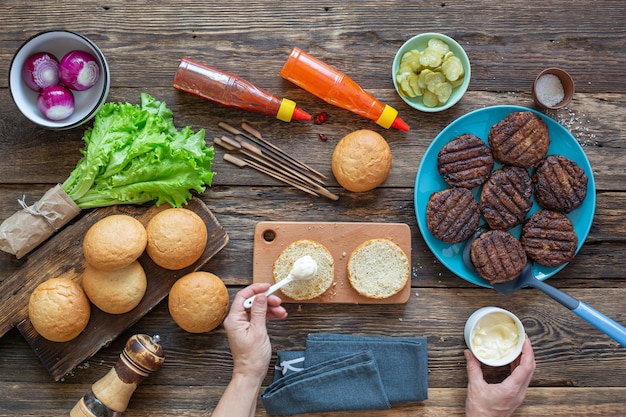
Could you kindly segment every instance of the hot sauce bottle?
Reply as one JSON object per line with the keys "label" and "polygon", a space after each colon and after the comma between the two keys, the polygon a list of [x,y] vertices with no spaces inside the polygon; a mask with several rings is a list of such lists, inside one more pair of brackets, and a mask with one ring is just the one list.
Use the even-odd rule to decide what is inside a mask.
{"label": "hot sauce bottle", "polygon": [[397,110],[382,103],[363,89],[354,81],[340,71],[307,54],[298,48],[294,47],[280,73],[282,77],[290,81],[327,102],[338,107],[348,110],[372,120],[384,128],[391,127],[408,132],[409,127],[398,115]]}
{"label": "hot sauce bottle", "polygon": [[312,116],[297,107],[295,102],[285,98],[280,98],[256,86],[240,77],[191,60],[187,58],[182,58],[173,82],[173,88],[190,93],[226,106],[257,112],[275,117],[282,121],[289,122],[293,120],[308,121],[312,120]]}

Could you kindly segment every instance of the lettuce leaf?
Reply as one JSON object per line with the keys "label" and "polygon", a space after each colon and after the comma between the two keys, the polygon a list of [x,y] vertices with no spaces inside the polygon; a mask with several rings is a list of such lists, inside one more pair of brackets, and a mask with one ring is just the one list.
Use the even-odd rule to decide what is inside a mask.
{"label": "lettuce leaf", "polygon": [[85,146],[81,151],[83,157],[61,187],[75,202],[82,209],[108,206],[118,204],[141,204],[154,201],[157,206],[167,202],[174,207],[182,207],[192,198],[191,189],[201,193],[210,185],[215,174],[211,169],[215,150],[206,146],[204,128],[195,133],[189,126],[179,130],[174,126],[172,113],[165,103],[156,100],[146,93],[141,93],[141,105],[132,105],[128,103],[105,103],[95,116],[93,126],[85,131],[83,138]]}

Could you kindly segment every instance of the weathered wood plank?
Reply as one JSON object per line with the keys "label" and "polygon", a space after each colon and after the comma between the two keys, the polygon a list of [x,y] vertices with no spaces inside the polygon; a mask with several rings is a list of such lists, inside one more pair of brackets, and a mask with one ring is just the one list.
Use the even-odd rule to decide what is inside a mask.
{"label": "weathered wood plank", "polygon": [[[0,73],[8,67],[12,52],[27,38],[38,31],[50,28],[68,27],[88,35],[102,48],[110,63],[115,86],[162,86],[169,83],[181,55],[189,55],[246,77],[271,90],[279,89],[282,83],[277,74],[291,48],[297,45],[347,72],[352,72],[357,80],[369,88],[392,83],[388,76],[394,54],[404,41],[419,32],[443,32],[455,38],[467,49],[473,65],[472,89],[495,91],[528,91],[535,75],[546,65],[563,66],[573,73],[581,92],[626,92],[620,60],[624,50],[623,31],[624,13],[622,3],[609,0],[595,1],[592,8],[585,2],[553,1],[547,6],[515,0],[502,4],[457,1],[408,3],[390,0],[322,3],[312,0],[278,3],[235,1],[220,4],[184,1],[156,5],[147,0],[133,2],[111,1],[104,5],[80,2],[38,6],[34,15],[28,3],[10,0],[1,6],[10,13],[3,19],[4,29],[0,39]],[[602,70],[586,63],[602,63]],[[0,79],[0,86],[6,86],[6,79]]]}

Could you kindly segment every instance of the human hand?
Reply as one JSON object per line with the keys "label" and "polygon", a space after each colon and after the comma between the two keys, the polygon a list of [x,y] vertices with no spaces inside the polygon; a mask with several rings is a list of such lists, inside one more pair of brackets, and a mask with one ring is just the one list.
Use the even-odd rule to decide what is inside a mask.
{"label": "human hand", "polygon": [[464,352],[467,363],[468,385],[465,408],[467,417],[509,417],[523,403],[536,366],[533,349],[528,337],[526,335],[521,354],[511,365],[511,373],[503,382],[496,384],[488,384],[484,379],[481,365],[477,358],[468,349]]}
{"label": "human hand", "polygon": [[[284,318],[288,315],[286,311],[281,305],[281,299],[274,295],[266,296],[261,294],[271,286],[266,283],[255,283],[238,292],[234,299],[229,313],[224,322],[233,359],[234,367],[233,373],[247,375],[262,381],[268,370],[272,350],[266,326],[266,318]],[[256,294],[255,300],[249,311],[243,307],[244,300]]]}

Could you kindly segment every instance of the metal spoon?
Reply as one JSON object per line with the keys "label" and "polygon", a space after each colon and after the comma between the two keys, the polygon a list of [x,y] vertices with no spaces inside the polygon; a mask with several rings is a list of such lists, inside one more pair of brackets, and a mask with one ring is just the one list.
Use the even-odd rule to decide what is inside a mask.
{"label": "metal spoon", "polygon": [[[526,287],[532,287],[540,290],[598,329],[618,342],[622,347],[626,347],[626,328],[583,302],[566,293],[559,290],[540,280],[533,274],[533,263],[529,260],[518,277],[510,281],[496,284],[492,284],[493,288],[500,293],[506,295],[510,295],[518,289]],[[466,242],[463,253],[463,260],[466,266],[474,270],[474,266],[471,260],[470,249],[473,241],[488,230],[485,226],[481,226],[476,231]]]}
{"label": "metal spoon", "polygon": [[[314,277],[317,273],[317,263],[311,256],[307,255],[296,260],[292,268],[287,277],[275,283],[267,290],[263,294],[267,296],[273,293],[287,284],[294,281],[308,280]],[[245,300],[243,304],[244,308],[251,308],[256,295]]]}

